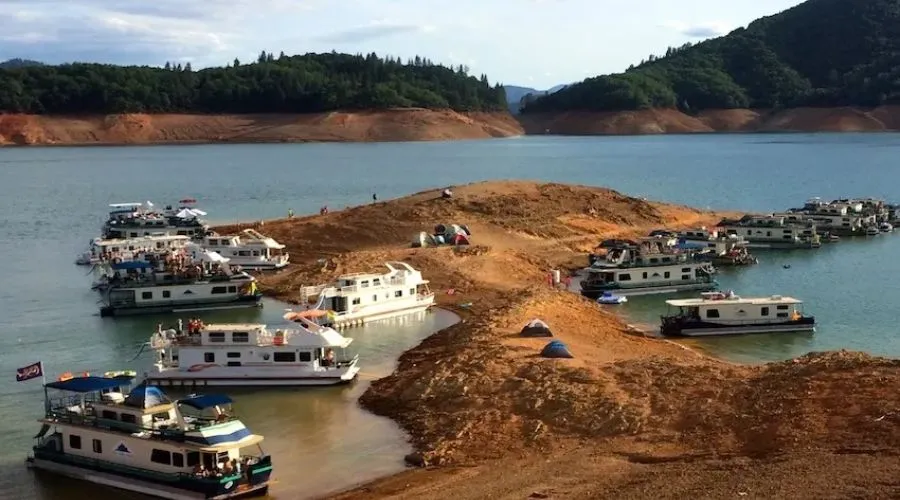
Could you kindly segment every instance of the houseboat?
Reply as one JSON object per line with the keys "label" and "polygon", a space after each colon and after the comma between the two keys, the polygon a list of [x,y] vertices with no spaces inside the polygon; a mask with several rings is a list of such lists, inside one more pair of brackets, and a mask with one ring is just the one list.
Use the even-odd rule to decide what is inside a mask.
{"label": "houseboat", "polygon": [[351,382],[359,374],[358,355],[349,356],[346,350],[352,341],[331,328],[319,325],[302,317],[291,318],[297,323],[296,327],[271,330],[264,324],[192,324],[184,331],[180,321],[177,329],[159,330],[151,337],[150,345],[156,352],[157,360],[151,372],[146,375],[148,382],[163,385],[190,386],[290,386],[331,385]]}
{"label": "houseboat", "polygon": [[[176,209],[169,205],[162,211],[154,209],[152,203],[119,203],[110,205],[111,210],[108,217],[101,229],[103,239],[122,239],[149,236],[153,234],[180,235],[196,238],[202,238],[208,232],[208,225],[201,217],[207,215],[204,211],[189,207],[184,204]],[[182,202],[193,202],[193,200],[182,200]]]}
{"label": "houseboat", "polygon": [[123,239],[110,239],[96,238],[92,240],[87,251],[76,259],[76,265],[94,265],[118,259],[120,261],[140,260],[141,254],[149,252],[159,252],[178,249],[184,247],[190,240],[189,236],[177,235],[166,235],[162,233],[143,237]]}
{"label": "houseboat", "polygon": [[822,246],[815,222],[802,220],[798,216],[797,220],[790,220],[784,216],[754,216],[748,215],[738,220],[724,219],[718,225],[720,234],[742,236],[746,241],[749,248],[787,249],[816,248]]}
{"label": "houseboat", "polygon": [[667,238],[645,238],[638,242],[625,241],[611,242],[606,247],[606,256],[593,256],[591,266],[586,269],[586,276],[582,279],[580,286],[582,295],[596,300],[606,292],[614,292],[618,295],[639,295],[669,293],[690,290],[710,290],[716,288],[717,284],[713,278],[716,270],[712,264],[697,259],[697,253],[690,250],[681,250],[671,245]]}
{"label": "houseboat", "polygon": [[421,272],[404,262],[386,262],[387,273],[358,273],[339,276],[333,283],[325,285],[305,287],[300,290],[302,301],[308,304],[315,300],[315,305],[310,309],[327,312],[327,323],[337,328],[390,318],[402,315],[425,311],[434,304],[434,293],[429,289],[427,280],[423,279]]}
{"label": "houseboat", "polygon": [[132,376],[99,377],[86,374],[80,377],[65,376],[54,382],[45,384],[45,416],[26,464],[31,467],[114,488],[165,499],[224,499],[266,495],[273,467],[271,459],[261,448],[262,436],[255,435],[231,412],[231,398],[221,395],[198,395],[172,401],[158,387],[142,384],[129,391]]}
{"label": "houseboat", "polygon": [[665,303],[678,311],[661,317],[660,333],[665,336],[713,336],[758,333],[791,332],[812,332],[815,328],[815,320],[813,316],[804,315],[802,311],[802,301],[794,298],[775,295],[764,298],[742,298],[731,292],[712,292],[701,294],[701,298],[669,300]]}
{"label": "houseboat", "polygon": [[748,251],[748,243],[743,237],[735,234],[720,234],[717,230],[710,231],[704,227],[697,229],[684,231],[679,233],[678,248],[687,250],[692,249],[699,252],[699,258],[710,262],[717,266],[740,266],[757,264],[759,260]]}
{"label": "houseboat", "polygon": [[193,244],[189,244],[183,249],[174,252],[147,255],[147,260],[110,263],[107,281],[94,285],[105,289],[105,303],[100,310],[101,316],[111,316],[182,312],[206,309],[233,309],[259,306],[262,295],[258,290],[255,278],[229,264],[227,259],[214,252],[208,252]]}
{"label": "houseboat", "polygon": [[281,269],[289,264],[289,254],[284,251],[285,246],[271,238],[263,235],[252,229],[245,229],[241,235],[230,235],[224,236],[213,233],[206,236],[202,244],[208,250],[216,252],[229,259],[231,263],[245,268],[262,270]]}

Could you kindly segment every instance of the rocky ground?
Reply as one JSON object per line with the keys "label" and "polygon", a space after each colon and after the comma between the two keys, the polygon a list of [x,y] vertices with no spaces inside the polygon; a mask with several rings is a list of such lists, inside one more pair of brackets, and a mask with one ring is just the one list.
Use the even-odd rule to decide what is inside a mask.
{"label": "rocky ground", "polygon": [[[327,214],[265,223],[254,227],[288,245],[294,264],[282,273],[261,278],[263,290],[288,300],[295,299],[298,286],[320,283],[340,273],[377,269],[384,260],[407,260],[430,279],[440,305],[456,311],[463,320],[402,355],[395,373],[372,384],[360,402],[371,411],[393,418],[408,431],[418,452],[407,459],[420,467],[341,494],[337,498],[697,498],[895,498],[900,496],[900,431],[899,362],[850,352],[819,353],[784,362],[750,367],[716,361],[672,342],[644,337],[629,330],[619,318],[575,294],[550,288],[546,283],[547,270],[586,265],[585,253],[603,238],[640,235],[661,227],[682,228],[715,223],[723,214],[649,202],[599,188],[523,182],[492,182],[455,187],[453,200],[441,199],[437,190]],[[437,223],[466,223],[472,230],[472,247],[408,248],[414,233],[430,230]],[[544,359],[536,356],[547,340],[518,338],[517,332],[531,319],[542,318],[575,355],[575,360]]]}

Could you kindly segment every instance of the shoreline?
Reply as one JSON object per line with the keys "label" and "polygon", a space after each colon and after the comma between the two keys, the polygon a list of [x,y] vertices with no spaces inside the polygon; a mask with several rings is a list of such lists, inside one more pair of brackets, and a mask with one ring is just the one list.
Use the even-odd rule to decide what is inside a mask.
{"label": "shoreline", "polygon": [[576,111],[512,115],[508,111],[486,112],[457,112],[450,110],[404,109],[347,111],[307,114],[125,114],[75,116],[0,114],[0,147],[149,146],[229,144],[281,144],[336,142],[395,142],[487,139],[526,136],[623,136],[645,135],[845,133],[891,133],[900,131],[900,104],[867,109],[848,107],[771,110],[738,109],[706,110],[689,115],[673,109],[652,109],[610,112],[588,112]]}
{"label": "shoreline", "polygon": [[[406,431],[416,452],[405,461],[419,466],[328,497],[337,499],[430,498],[476,499],[502,495],[519,499],[535,492],[561,498],[587,498],[614,494],[640,496],[675,484],[690,489],[701,474],[711,496],[719,499],[747,487],[734,482],[754,482],[755,491],[778,487],[780,494],[802,492],[795,477],[773,478],[766,468],[787,461],[798,476],[821,477],[816,460],[826,460],[853,477],[893,477],[895,469],[854,460],[900,446],[900,434],[876,421],[897,398],[882,389],[900,381],[900,362],[846,351],[806,355],[789,361],[755,366],[724,361],[679,343],[633,333],[619,314],[601,308],[577,294],[546,286],[548,269],[565,269],[601,239],[645,233],[650,227],[688,228],[719,218],[725,214],[645,201],[600,188],[507,180],[455,186],[453,200],[441,200],[439,189],[320,215],[265,221],[261,231],[287,246],[294,263],[277,275],[260,277],[260,288],[272,297],[290,302],[298,286],[326,281],[342,273],[377,270],[385,260],[404,260],[423,272],[436,294],[435,305],[461,317],[459,323],[436,332],[401,355],[392,374],[374,381],[358,402],[369,411],[392,419]],[[473,231],[469,247],[409,248],[410,236],[440,223],[466,223]],[[519,337],[521,326],[536,317],[545,321],[576,357],[572,359],[543,359],[536,354],[547,340]],[[744,467],[744,474],[716,475],[722,467]],[[393,221],[381,231],[365,231],[384,219]],[[255,224],[216,228],[223,233]],[[839,451],[848,448],[862,451],[851,456]],[[879,383],[870,383],[871,373],[877,373]]]}

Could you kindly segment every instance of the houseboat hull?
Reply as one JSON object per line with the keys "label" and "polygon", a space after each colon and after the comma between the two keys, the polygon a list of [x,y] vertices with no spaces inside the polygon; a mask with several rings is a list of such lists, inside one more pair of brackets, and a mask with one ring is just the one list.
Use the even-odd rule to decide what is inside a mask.
{"label": "houseboat hull", "polygon": [[798,320],[778,323],[738,324],[732,325],[709,322],[691,322],[687,324],[674,323],[669,325],[661,325],[660,334],[664,336],[681,337],[696,337],[775,333],[800,332],[815,332],[815,321],[813,317],[806,317]]}
{"label": "houseboat hull", "polygon": [[178,370],[165,370],[161,372],[147,374],[148,383],[164,386],[179,387],[211,386],[228,387],[277,386],[285,387],[292,386],[329,386],[352,383],[357,377],[359,372],[358,366],[350,369],[332,370],[333,374],[326,372],[319,374],[298,375],[294,376],[287,375],[281,376],[274,374],[252,374],[240,375],[232,373],[227,373],[228,369],[223,367],[213,371],[212,369],[194,372],[190,372]]}
{"label": "houseboat hull", "polygon": [[361,311],[360,313],[348,313],[337,316],[328,323],[332,328],[344,328],[353,326],[357,326],[372,322],[385,320],[424,312],[430,308],[433,304],[433,298],[412,306],[405,307],[397,309],[374,312]]}
{"label": "houseboat hull", "polygon": [[[269,485],[268,478],[255,485],[246,484],[240,485],[233,491],[229,492],[220,490],[195,491],[174,486],[142,480],[129,475],[118,475],[67,462],[61,459],[49,459],[49,456],[40,458],[36,456],[25,459],[28,467],[122,490],[130,491],[154,497],[175,500],[218,499],[231,499],[263,496],[267,494]],[[269,471],[264,472],[268,475]]]}
{"label": "houseboat hull", "polygon": [[748,240],[747,245],[748,248],[761,249],[775,249],[779,250],[800,249],[812,249],[821,247],[821,242],[804,242],[800,243],[771,241],[756,241]]}
{"label": "houseboat hull", "polygon": [[663,285],[635,287],[631,288],[617,287],[591,288],[582,288],[581,293],[584,296],[593,299],[598,299],[605,292],[611,292],[620,296],[633,296],[674,293],[686,291],[705,291],[717,289],[718,285],[716,281],[711,282],[693,283],[668,283]]}
{"label": "houseboat hull", "polygon": [[164,304],[154,304],[127,306],[104,306],[100,308],[100,317],[126,316],[156,314],[169,314],[189,312],[204,310],[225,310],[261,307],[262,295],[252,295],[228,299],[227,301],[208,299],[195,301]]}

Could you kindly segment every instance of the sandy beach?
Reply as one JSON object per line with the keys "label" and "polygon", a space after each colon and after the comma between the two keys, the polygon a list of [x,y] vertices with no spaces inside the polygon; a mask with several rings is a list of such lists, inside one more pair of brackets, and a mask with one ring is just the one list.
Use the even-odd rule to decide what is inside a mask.
{"label": "sandy beach", "polygon": [[[394,374],[373,383],[359,402],[369,410],[396,420],[409,434],[417,453],[407,458],[418,467],[335,496],[340,499],[407,498],[499,499],[548,498],[884,498],[900,496],[898,422],[900,362],[851,352],[821,353],[763,366],[743,366],[719,361],[672,342],[645,337],[628,329],[622,318],[573,293],[551,288],[545,280],[550,269],[574,269],[586,266],[586,253],[604,238],[641,236],[661,227],[678,229],[715,224],[726,212],[711,212],[641,200],[603,188],[510,181],[455,186],[452,200],[440,199],[440,189],[314,216],[253,224],[257,229],[287,245],[293,264],[281,273],[261,277],[262,291],[280,299],[296,302],[298,286],[321,283],[343,273],[378,269],[385,260],[405,260],[422,271],[436,293],[438,305],[460,314],[461,323],[433,335],[402,356]],[[473,234],[471,247],[409,248],[413,235],[439,224],[467,224]],[[575,355],[575,359],[545,359],[537,356],[547,339],[523,339],[517,333],[530,319],[542,318]],[[220,234],[250,226],[217,227]]]}

